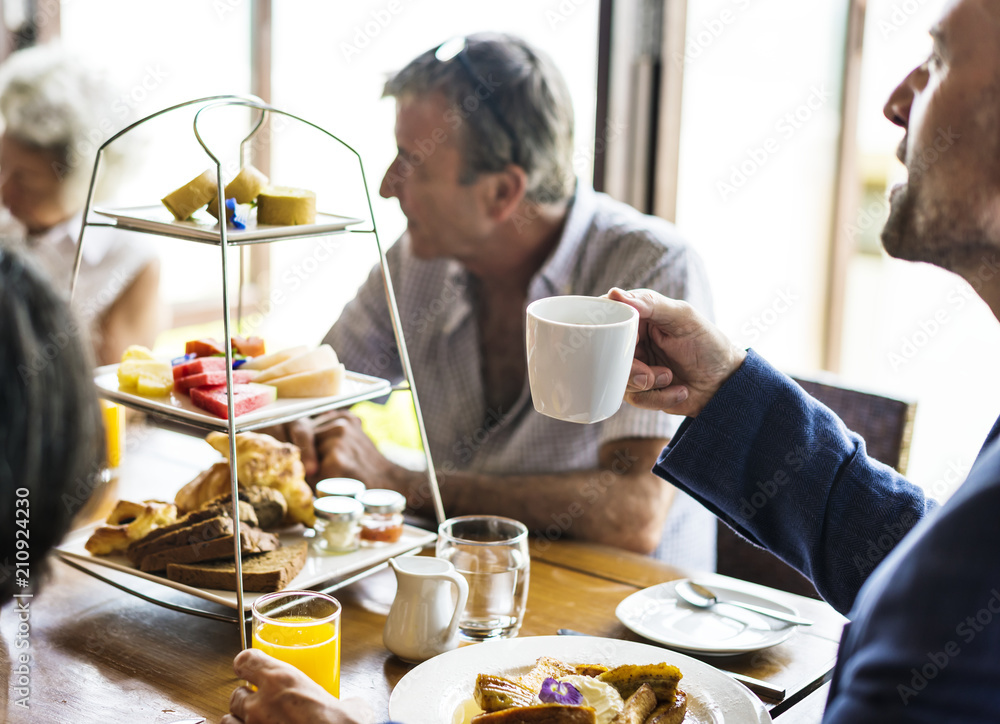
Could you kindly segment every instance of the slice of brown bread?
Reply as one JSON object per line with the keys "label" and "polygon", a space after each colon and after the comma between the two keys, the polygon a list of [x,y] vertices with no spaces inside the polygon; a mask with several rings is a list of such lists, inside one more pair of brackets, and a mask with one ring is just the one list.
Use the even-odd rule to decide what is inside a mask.
{"label": "slice of brown bread", "polygon": [[196,511],[185,515],[172,524],[154,529],[144,537],[134,542],[137,543],[143,543],[151,541],[162,536],[167,535],[176,531],[211,518],[217,517],[220,513],[216,510],[205,510],[203,511]]}
{"label": "slice of brown bread", "polygon": [[202,543],[225,536],[232,536],[233,530],[233,520],[229,517],[216,514],[215,516],[186,526],[152,538],[148,536],[130,544],[126,552],[127,557],[134,565],[139,566],[143,558],[154,553],[179,546]]}
{"label": "slice of brown bread", "polygon": [[[242,559],[242,574],[244,591],[259,592],[270,592],[284,589],[304,566],[308,552],[308,543],[304,540],[269,552],[247,556]],[[235,590],[236,574],[234,560],[222,560],[206,563],[184,564],[168,564],[167,577],[172,581],[201,588],[210,588],[224,590]]]}
{"label": "slice of brown bread", "polygon": [[[143,558],[139,565],[140,571],[151,572],[165,570],[169,563],[189,563],[207,561],[234,556],[233,535],[227,535],[212,540],[173,547],[150,554]],[[276,549],[281,545],[276,535],[248,526],[242,526],[240,531],[243,554],[271,551]]]}

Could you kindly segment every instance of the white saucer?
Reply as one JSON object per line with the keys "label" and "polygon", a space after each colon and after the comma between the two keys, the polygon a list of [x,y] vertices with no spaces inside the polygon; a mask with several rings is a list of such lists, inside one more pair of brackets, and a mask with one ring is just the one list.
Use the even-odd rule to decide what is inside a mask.
{"label": "white saucer", "polygon": [[[741,608],[720,603],[709,609],[695,608],[677,597],[675,589],[679,581],[671,581],[636,592],[621,602],[616,610],[616,616],[628,628],[639,635],[673,649],[703,656],[727,656],[756,651],[776,645],[786,640],[794,632],[795,626]],[[721,599],[730,599],[762,606],[798,616],[798,610],[777,601],[718,585],[712,584],[710,588]]]}

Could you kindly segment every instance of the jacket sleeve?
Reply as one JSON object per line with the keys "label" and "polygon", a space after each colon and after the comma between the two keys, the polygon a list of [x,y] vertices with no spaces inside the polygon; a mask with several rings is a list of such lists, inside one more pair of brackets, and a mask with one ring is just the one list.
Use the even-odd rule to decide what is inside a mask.
{"label": "jacket sleeve", "polygon": [[812,580],[823,597],[841,613],[849,612],[859,589],[874,568],[934,505],[918,488],[889,467],[867,456],[863,439],[845,428],[843,421],[751,350],[741,368],[728,380],[696,419],[687,418],[660,458],[653,471],[689,493],[750,541],[768,549]]}

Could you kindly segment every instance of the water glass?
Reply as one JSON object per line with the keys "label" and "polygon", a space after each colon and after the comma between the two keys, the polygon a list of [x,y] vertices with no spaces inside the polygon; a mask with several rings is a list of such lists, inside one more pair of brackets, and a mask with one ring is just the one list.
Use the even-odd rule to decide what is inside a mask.
{"label": "water glass", "polygon": [[495,516],[464,516],[447,520],[439,526],[436,553],[437,557],[451,562],[457,571],[466,578],[469,588],[468,599],[459,623],[459,635],[466,640],[475,641],[515,637],[522,623],[527,599],[530,565],[526,527],[516,520]]}
{"label": "water glass", "polygon": [[252,605],[253,625],[252,646],[300,670],[336,698],[340,696],[340,629],[341,607],[337,600],[322,593],[310,591],[280,591],[260,596]]}

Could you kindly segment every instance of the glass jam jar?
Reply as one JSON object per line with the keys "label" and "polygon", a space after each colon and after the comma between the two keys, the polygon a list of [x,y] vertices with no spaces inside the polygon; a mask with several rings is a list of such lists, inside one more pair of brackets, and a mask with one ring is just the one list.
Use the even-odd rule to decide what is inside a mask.
{"label": "glass jam jar", "polygon": [[361,526],[361,536],[362,544],[368,546],[384,545],[398,541],[403,532],[403,513],[406,503],[405,497],[396,491],[385,489],[370,489],[361,494],[358,499],[364,505],[364,514]]}
{"label": "glass jam jar", "polygon": [[314,500],[314,510],[316,517],[314,528],[315,534],[313,541],[314,548],[323,553],[344,553],[357,550],[360,544],[361,524],[364,513],[364,506],[355,498],[340,496],[327,496]]}
{"label": "glass jam jar", "polygon": [[316,493],[317,497],[333,496],[343,496],[357,498],[360,494],[366,490],[366,486],[362,481],[351,478],[330,478],[319,481],[316,485]]}

